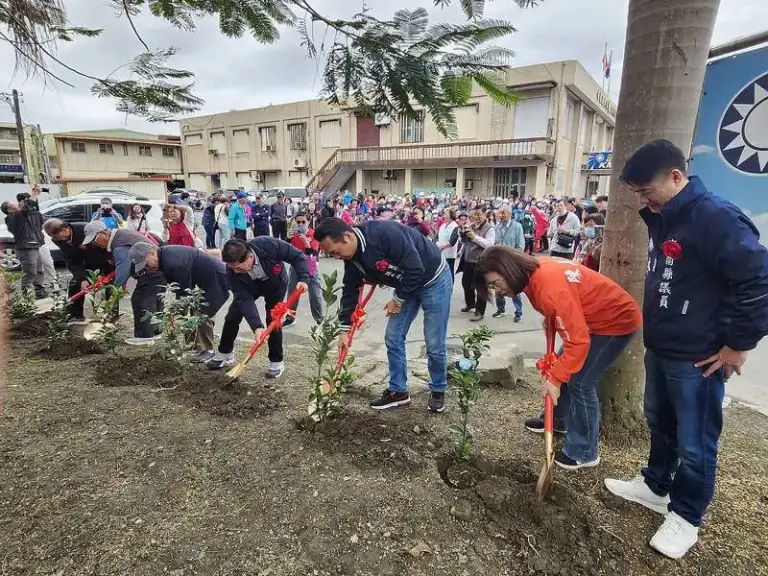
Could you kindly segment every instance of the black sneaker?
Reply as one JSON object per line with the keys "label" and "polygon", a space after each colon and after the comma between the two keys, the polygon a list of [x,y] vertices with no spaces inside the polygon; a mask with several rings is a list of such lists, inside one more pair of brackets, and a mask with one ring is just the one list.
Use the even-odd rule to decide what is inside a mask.
{"label": "black sneaker", "polygon": [[482,321],[484,317],[482,314],[474,313],[472,317],[470,319],[471,322],[477,322]]}
{"label": "black sneaker", "polygon": [[515,315],[514,320],[515,323],[517,323],[521,322],[522,318],[522,315]]}
{"label": "black sneaker", "polygon": [[467,313],[472,312],[474,311],[474,307],[465,307],[461,309],[462,314],[463,313]]}
{"label": "black sneaker", "polygon": [[[539,434],[543,434],[545,430],[544,421],[543,417],[537,416],[525,420],[525,428],[532,432]],[[563,426],[559,426],[557,422],[555,422],[553,428],[553,432],[557,434],[563,435],[567,435],[567,431]]]}
{"label": "black sneaker", "polygon": [[428,410],[432,412],[439,413],[443,412],[445,409],[445,392],[431,392],[428,403]]}
{"label": "black sneaker", "polygon": [[594,460],[587,462],[579,462],[570,458],[561,450],[556,453],[554,460],[555,464],[559,467],[568,470],[577,470],[583,468],[589,468],[596,467],[600,462],[600,458],[599,456]]}
{"label": "black sneaker", "polygon": [[503,310],[498,310],[491,316],[494,318],[501,318],[505,316],[505,311]]}
{"label": "black sneaker", "polygon": [[283,323],[283,328],[287,328],[290,327],[295,324],[295,318],[289,316]]}
{"label": "black sneaker", "polygon": [[388,390],[386,390],[381,397],[371,402],[370,407],[376,410],[384,410],[409,405],[411,401],[409,392],[395,392]]}

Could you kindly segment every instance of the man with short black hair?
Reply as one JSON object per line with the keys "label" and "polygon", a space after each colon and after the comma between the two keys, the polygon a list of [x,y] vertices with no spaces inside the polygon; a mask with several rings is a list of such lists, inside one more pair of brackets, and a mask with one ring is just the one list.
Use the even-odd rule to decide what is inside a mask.
{"label": "man with short black hair", "polygon": [[111,199],[107,197],[101,199],[101,205],[99,209],[92,214],[91,221],[102,221],[105,225],[107,229],[119,229],[123,222],[123,217],[113,208]]}
{"label": "man with short black hair", "polygon": [[287,241],[288,226],[287,222],[288,218],[288,208],[285,202],[285,198],[284,193],[280,192],[277,195],[277,199],[270,209],[270,219],[273,237],[286,241]]}
{"label": "man with short black hair", "polygon": [[384,308],[389,319],[385,335],[389,368],[389,386],[380,398],[371,403],[371,408],[381,410],[410,404],[407,379],[406,336],[420,308],[424,311],[424,330],[431,381],[428,410],[441,413],[445,407],[445,393],[447,382],[446,337],[452,289],[452,276],[436,245],[418,231],[393,221],[369,221],[354,227],[337,218],[326,218],[315,231],[315,237],[328,255],[346,261],[340,309],[340,320],[345,331],[339,341],[340,350],[349,347],[348,332],[353,311],[358,301],[359,290],[365,282],[394,287],[393,297]]}
{"label": "man with short black hair", "polygon": [[255,203],[251,210],[251,216],[253,224],[254,236],[269,236],[270,232],[270,207],[264,204],[263,195],[259,192],[255,198]]}
{"label": "man with short black hair", "polygon": [[[212,370],[235,364],[233,350],[241,322],[244,317],[253,331],[256,341],[260,338],[265,328],[255,303],[256,299],[263,297],[268,318],[273,308],[285,298],[289,279],[285,264],[295,268],[298,279],[297,287],[302,287],[306,292],[310,279],[309,267],[306,256],[288,243],[268,236],[259,236],[247,242],[239,239],[231,239],[223,246],[222,259],[226,263],[230,286],[234,299],[226,315],[217,355],[207,364]],[[268,340],[268,352],[269,364],[266,374],[267,378],[278,378],[284,372],[282,337],[282,330],[277,329],[270,333]]]}
{"label": "man with short black hair", "polygon": [[36,299],[42,299],[48,297],[41,250],[44,246],[45,239],[42,231],[44,218],[40,213],[37,198],[42,190],[36,186],[33,190],[34,196],[27,193],[20,193],[17,197],[17,203],[3,202],[0,206],[0,211],[6,215],[5,222],[8,230],[14,238],[14,249],[22,268],[21,281],[22,288],[25,292],[33,288]]}
{"label": "man with short black hair", "polygon": [[604,218],[606,215],[608,203],[608,196],[604,195],[596,197],[595,203],[600,214],[602,214]]}
{"label": "man with short black hair", "polygon": [[768,250],[760,244],[759,233],[748,217],[736,206],[709,192],[697,176],[686,177],[686,157],[680,149],[668,140],[654,140],[635,151],[624,166],[620,179],[638,196],[649,235],[649,257],[643,308],[645,353],[645,413],[651,434],[650,454],[641,476],[630,482],[605,479],[606,488],[614,494],[665,515],[665,521],[650,541],[651,546],[669,558],[680,559],[698,540],[699,527],[714,493],[717,464],[718,442],[723,423],[724,382],[734,372],[740,374],[748,354],[768,332]]}

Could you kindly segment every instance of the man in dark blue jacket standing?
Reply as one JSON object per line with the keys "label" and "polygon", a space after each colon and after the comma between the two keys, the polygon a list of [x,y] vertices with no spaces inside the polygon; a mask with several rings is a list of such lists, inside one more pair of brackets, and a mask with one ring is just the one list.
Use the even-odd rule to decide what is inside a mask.
{"label": "man in dark blue jacket standing", "polygon": [[201,312],[207,316],[205,322],[198,328],[195,342],[198,354],[193,357],[193,361],[205,363],[214,358],[214,317],[229,298],[229,289],[226,267],[222,262],[205,252],[192,247],[173,245],[159,247],[149,243],[141,242],[131,246],[129,253],[132,265],[133,275],[138,278],[148,273],[161,272],[167,284],[178,284],[178,295],[183,296],[185,291],[200,287],[204,293],[204,302]]}
{"label": "man in dark blue jacket standing", "polygon": [[724,383],[733,372],[740,374],[748,354],[768,332],[768,250],[761,245],[756,227],[736,206],[709,192],[697,177],[687,178],[684,153],[667,140],[655,140],[638,149],[625,164],[621,178],[637,195],[643,208],[640,213],[649,231],[649,258],[643,309],[646,356],[645,412],[651,435],[650,456],[640,478],[630,482],[606,479],[606,486],[612,493],[666,515],[665,521],[650,541],[651,546],[669,558],[681,559],[698,540],[699,526],[714,493],[718,446],[723,420]]}
{"label": "man in dark blue jacket standing", "polygon": [[[265,328],[255,303],[256,299],[263,297],[268,318],[271,311],[286,295],[289,279],[285,264],[289,264],[295,271],[298,278],[297,286],[307,290],[310,277],[308,262],[304,254],[286,242],[267,236],[259,236],[247,242],[239,239],[230,240],[223,246],[222,257],[227,269],[230,286],[234,299],[226,315],[217,355],[207,364],[210,369],[218,369],[235,363],[233,351],[241,321],[245,318],[258,341]],[[278,378],[284,371],[283,359],[282,330],[274,330],[268,337],[268,352],[269,364],[266,374],[267,378]]]}
{"label": "man in dark blue jacket standing", "polygon": [[[446,338],[452,289],[452,276],[436,245],[417,230],[391,221],[369,221],[353,228],[337,218],[327,218],[315,229],[315,238],[328,255],[346,261],[340,312],[341,325],[348,328],[353,310],[364,282],[394,287],[393,299],[384,307],[389,320],[385,335],[389,368],[389,387],[380,398],[371,403],[372,408],[382,410],[410,404],[407,380],[406,336],[420,308],[424,310],[424,330],[428,359],[428,369],[431,377],[428,409],[434,412],[444,411],[447,380]],[[340,349],[349,346],[347,335],[343,334],[339,342]]]}
{"label": "man in dark blue jacket standing", "polygon": [[256,195],[255,202],[251,209],[251,215],[255,237],[262,236],[270,236],[270,207],[263,203],[263,195],[259,193]]}

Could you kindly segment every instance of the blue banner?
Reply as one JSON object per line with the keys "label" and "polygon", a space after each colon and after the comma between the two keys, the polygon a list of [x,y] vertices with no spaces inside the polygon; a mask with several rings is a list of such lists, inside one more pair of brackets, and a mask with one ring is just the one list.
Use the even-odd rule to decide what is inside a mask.
{"label": "blue banner", "polygon": [[0,164],[0,173],[23,174],[23,167],[20,163],[19,165],[13,164]]}
{"label": "blue banner", "polygon": [[689,172],[699,176],[710,191],[738,205],[753,221],[760,231],[763,244],[768,243],[768,46],[710,62],[706,72],[696,131],[692,148]]}
{"label": "blue banner", "polygon": [[590,153],[587,162],[587,170],[611,170],[611,164],[612,152],[597,152],[595,153]]}

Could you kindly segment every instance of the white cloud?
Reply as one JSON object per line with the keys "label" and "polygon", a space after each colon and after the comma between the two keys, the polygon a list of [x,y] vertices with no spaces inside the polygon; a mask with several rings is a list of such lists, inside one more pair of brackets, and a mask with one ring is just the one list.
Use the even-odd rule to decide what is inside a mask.
{"label": "white cloud", "polygon": [[715,148],[711,146],[707,145],[700,145],[692,148],[691,153],[692,156],[708,154],[715,152]]}
{"label": "white cloud", "polygon": [[[207,101],[201,115],[316,97],[321,85],[322,64],[307,59],[296,32],[289,29],[282,30],[282,38],[273,45],[261,45],[248,36],[236,41],[222,37],[214,20],[205,20],[196,33],[187,33],[145,13],[135,21],[149,47],[177,46],[180,50],[171,65],[191,69],[196,75],[196,93]],[[486,17],[508,19],[519,31],[502,43],[516,52],[515,65],[570,59],[578,59],[594,77],[599,78],[605,42],[613,51],[613,78],[611,89],[614,99],[618,95],[622,64],[628,1],[582,0],[547,0],[535,9],[522,10],[511,6],[510,0],[496,0],[487,4]],[[23,93],[24,122],[41,124],[44,131],[56,131],[120,127],[159,132],[177,132],[177,124],[159,125],[117,113],[111,100],[96,100],[89,92],[91,81],[71,74],[60,68],[54,68],[76,87],[47,86],[38,78],[25,79],[21,73],[14,74],[13,49],[0,41],[0,77],[11,79],[0,91],[16,87]],[[139,52],[142,48],[125,21],[117,21],[108,0],[64,0],[73,24],[106,28],[101,37],[93,39],[82,38],[60,47],[59,57],[72,66],[95,75],[109,74]],[[768,3],[763,0],[722,0],[713,42],[719,43],[763,29],[768,17]],[[349,17],[361,9],[361,0],[313,0],[312,4],[321,12],[333,17]],[[376,17],[389,18],[396,9],[415,7],[410,0],[368,2]],[[434,9],[432,0],[420,0],[430,11],[433,21],[459,21],[461,17],[458,0],[447,10]],[[315,24],[314,37],[319,46],[324,36],[324,27]],[[8,107],[0,103],[0,120],[12,120]],[[334,37],[330,32],[325,39],[326,48]],[[573,25],[584,21],[589,25]]]}

